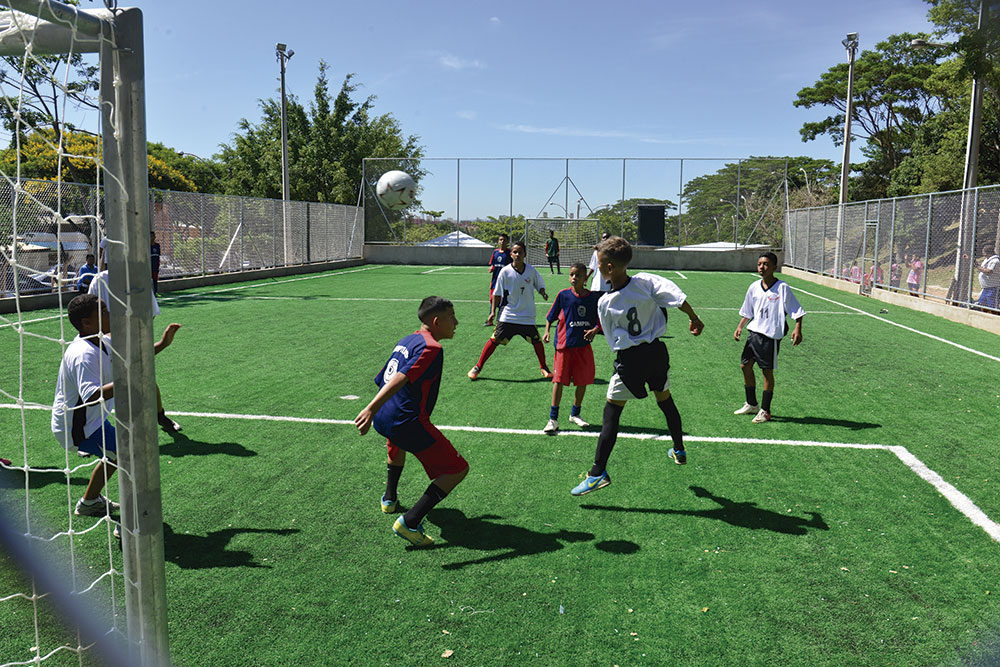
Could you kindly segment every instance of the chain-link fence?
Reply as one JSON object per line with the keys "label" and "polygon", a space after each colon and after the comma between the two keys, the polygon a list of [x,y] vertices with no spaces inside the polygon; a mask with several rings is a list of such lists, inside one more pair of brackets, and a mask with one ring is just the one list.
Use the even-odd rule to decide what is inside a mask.
{"label": "chain-link fence", "polygon": [[[285,209],[281,200],[196,193],[150,190],[150,228],[160,246],[160,279],[359,258],[363,255],[364,212],[356,206],[290,201]],[[0,183],[0,298],[13,295],[15,289],[22,295],[76,288],[78,271],[95,249],[103,219],[103,190],[92,185],[60,184],[49,181],[23,181],[22,186],[27,194],[17,193],[9,182]],[[62,217],[53,215],[50,210],[64,212]]]}
{"label": "chain-link fence", "polygon": [[[784,158],[757,157],[724,159],[688,158],[372,158],[364,160],[362,203],[366,216],[366,243],[469,246],[481,243],[492,247],[501,232],[528,243],[528,262],[545,264],[544,244],[550,230],[559,238],[562,261],[589,258],[592,246],[604,231],[624,237],[634,244],[674,247],[703,244],[724,244],[733,249],[753,242],[781,246],[789,175],[788,161]],[[380,175],[396,169],[410,173],[418,182],[417,201],[403,212],[383,208],[374,192]],[[639,206],[663,206],[662,218],[653,222],[654,234],[644,236],[639,217]]]}
{"label": "chain-link fence", "polygon": [[989,186],[970,190],[850,203],[842,207],[834,206],[789,210],[786,219],[785,244],[785,265],[853,282],[862,293],[874,288],[899,291],[964,307],[977,304],[985,288],[1000,286],[1000,271],[993,274],[979,270],[990,257],[1000,254],[1000,186]]}

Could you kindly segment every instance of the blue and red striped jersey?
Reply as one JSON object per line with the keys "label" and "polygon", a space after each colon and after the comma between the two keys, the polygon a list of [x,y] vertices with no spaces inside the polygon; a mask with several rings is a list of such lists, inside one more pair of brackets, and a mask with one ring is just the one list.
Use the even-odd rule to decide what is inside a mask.
{"label": "blue and red striped jersey", "polygon": [[560,350],[570,347],[581,347],[591,344],[584,337],[585,331],[596,327],[598,322],[597,304],[603,292],[588,291],[584,296],[577,295],[570,287],[560,291],[555,298],[546,318],[549,323],[558,322],[555,340],[556,349]]}
{"label": "blue and red striped jersey", "polygon": [[426,331],[418,330],[398,342],[386,364],[376,377],[375,382],[380,388],[390,381],[396,373],[404,373],[409,381],[387,401],[375,415],[373,424],[376,431],[390,440],[394,429],[418,420],[426,421],[435,407],[438,394],[443,366],[443,351],[440,343]]}
{"label": "blue and red striped jersey", "polygon": [[509,250],[494,249],[488,264],[491,270],[491,291],[495,286],[500,270],[512,262]]}

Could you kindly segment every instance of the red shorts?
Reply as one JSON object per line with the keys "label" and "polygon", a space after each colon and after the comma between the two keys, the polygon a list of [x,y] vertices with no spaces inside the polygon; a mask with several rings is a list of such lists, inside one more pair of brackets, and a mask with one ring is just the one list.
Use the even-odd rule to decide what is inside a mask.
{"label": "red shorts", "polygon": [[[423,424],[423,429],[433,440],[431,445],[417,452],[409,452],[421,462],[429,479],[433,480],[445,474],[455,474],[461,472],[469,467],[465,459],[458,453],[450,442],[438,429],[428,422]],[[394,445],[391,440],[387,440],[387,448],[389,457],[395,459],[406,450]]]}
{"label": "red shorts", "polygon": [[595,363],[592,349],[590,345],[580,347],[570,347],[555,351],[553,382],[564,385],[572,385],[581,386],[593,384],[595,379]]}

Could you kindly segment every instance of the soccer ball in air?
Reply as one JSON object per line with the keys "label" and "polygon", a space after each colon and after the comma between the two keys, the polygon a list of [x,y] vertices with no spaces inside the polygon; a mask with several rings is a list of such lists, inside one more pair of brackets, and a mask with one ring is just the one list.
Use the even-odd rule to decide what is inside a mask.
{"label": "soccer ball in air", "polygon": [[414,200],[416,184],[410,176],[403,171],[394,170],[384,173],[377,181],[376,192],[382,205],[392,210],[400,210],[410,205]]}

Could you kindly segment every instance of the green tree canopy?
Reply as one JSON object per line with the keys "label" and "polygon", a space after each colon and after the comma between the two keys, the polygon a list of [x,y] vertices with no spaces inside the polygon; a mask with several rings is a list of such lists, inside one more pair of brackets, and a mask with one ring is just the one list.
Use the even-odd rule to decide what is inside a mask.
{"label": "green tree canopy", "polygon": [[[424,153],[417,136],[404,134],[398,120],[389,113],[378,115],[373,113],[374,95],[360,101],[353,98],[359,86],[353,82],[353,74],[347,74],[336,97],[331,97],[327,75],[328,65],[321,60],[312,99],[307,109],[294,95],[288,97],[287,107],[290,195],[293,200],[352,204],[356,202],[364,158],[382,157],[405,158],[404,164],[385,167],[403,168],[418,182],[423,173],[415,164]],[[260,100],[262,118],[257,124],[243,118],[231,144],[222,144],[218,159],[225,169],[227,192],[263,197],[281,198],[280,102],[273,99]]]}

